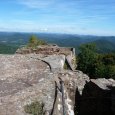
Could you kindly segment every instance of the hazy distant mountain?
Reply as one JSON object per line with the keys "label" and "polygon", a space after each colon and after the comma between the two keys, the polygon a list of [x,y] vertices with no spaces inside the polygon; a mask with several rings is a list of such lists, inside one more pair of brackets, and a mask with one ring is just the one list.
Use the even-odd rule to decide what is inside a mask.
{"label": "hazy distant mountain", "polygon": [[97,47],[97,51],[101,53],[106,53],[115,52],[115,44],[113,40],[113,42],[109,42],[111,41],[109,40],[99,39],[101,40],[97,40],[92,43],[95,43]]}
{"label": "hazy distant mountain", "polygon": [[71,46],[75,45],[73,46],[79,45],[83,43],[85,43],[93,41],[98,39],[100,38],[95,37],[94,36],[92,40],[92,36],[86,36],[78,35],[62,34],[56,34],[40,33],[36,34],[38,33],[12,33],[0,32],[0,42],[13,43],[23,44],[27,43],[27,42],[32,34],[36,35],[38,38],[46,40],[48,42],[53,43],[57,43],[59,45],[68,45],[66,46],[70,45],[68,46],[73,45]]}
{"label": "hazy distant mountain", "polygon": [[105,37],[100,37],[99,39],[104,41],[105,40],[110,42],[114,44],[115,44],[115,36],[103,36]]}
{"label": "hazy distant mountain", "polygon": [[114,52],[115,50],[115,37],[113,36],[107,37],[103,36],[99,36],[83,35],[79,35],[63,34],[58,34],[42,33],[25,33],[9,32],[0,32],[0,45],[2,48],[4,44],[4,47],[14,47],[14,49],[20,46],[21,45],[27,44],[27,43],[29,39],[32,34],[36,35],[37,37],[46,41],[49,43],[53,43],[59,45],[59,46],[74,47],[76,48],[76,52],[78,52],[78,47],[82,44],[89,43],[93,42],[96,43],[98,50],[98,51],[102,53],[107,52]]}

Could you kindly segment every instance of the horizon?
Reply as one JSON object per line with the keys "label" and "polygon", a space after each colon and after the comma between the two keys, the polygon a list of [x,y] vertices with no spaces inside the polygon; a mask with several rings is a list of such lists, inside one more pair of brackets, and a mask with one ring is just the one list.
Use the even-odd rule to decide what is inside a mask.
{"label": "horizon", "polygon": [[90,0],[70,0],[72,1],[64,0],[14,0],[8,0],[10,1],[5,0],[1,0],[0,7],[0,12],[1,16],[0,23],[0,31],[13,32],[42,33],[48,33],[69,34],[87,35],[102,36],[115,36],[115,31],[114,33],[115,27],[115,22],[114,24],[115,16],[115,1],[113,0],[105,0],[107,1],[101,0],[102,1],[96,0],[98,1]]}
{"label": "horizon", "polygon": [[30,35],[39,34],[52,34],[65,35],[69,35],[82,36],[88,36],[101,37],[115,37],[115,35],[102,35],[88,34],[76,34],[72,33],[74,34],[70,33],[57,33],[59,32],[55,33],[57,32],[51,33],[53,32],[49,33],[51,32],[26,32],[22,31],[24,32],[19,31],[21,32],[17,31],[0,31],[0,33],[13,33],[26,34],[32,34]]}

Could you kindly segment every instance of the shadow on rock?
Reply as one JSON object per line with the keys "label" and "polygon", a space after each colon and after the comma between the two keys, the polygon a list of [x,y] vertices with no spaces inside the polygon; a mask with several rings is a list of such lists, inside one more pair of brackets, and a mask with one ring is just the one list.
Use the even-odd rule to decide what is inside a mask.
{"label": "shadow on rock", "polygon": [[76,90],[75,105],[74,112],[75,110],[75,115],[115,115],[115,87],[112,87],[108,89],[103,89],[101,88],[97,85],[91,81],[86,84],[82,93],[82,95],[79,94],[78,90]]}

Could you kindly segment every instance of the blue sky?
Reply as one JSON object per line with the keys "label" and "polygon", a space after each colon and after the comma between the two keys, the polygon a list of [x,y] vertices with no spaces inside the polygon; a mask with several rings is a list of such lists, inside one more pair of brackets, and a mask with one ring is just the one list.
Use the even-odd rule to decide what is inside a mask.
{"label": "blue sky", "polygon": [[84,34],[103,35],[115,35],[115,0],[1,0],[0,3],[0,31],[7,31],[28,32],[42,32],[61,33]]}

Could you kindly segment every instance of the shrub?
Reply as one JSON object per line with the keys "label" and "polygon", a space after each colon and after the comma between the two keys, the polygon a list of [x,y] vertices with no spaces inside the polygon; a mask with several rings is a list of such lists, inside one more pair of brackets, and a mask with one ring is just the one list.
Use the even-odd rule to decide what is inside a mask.
{"label": "shrub", "polygon": [[68,69],[68,66],[66,62],[64,64],[64,69]]}
{"label": "shrub", "polygon": [[24,108],[25,112],[33,115],[44,115],[43,109],[44,105],[44,104],[37,101],[30,104],[31,105],[26,105]]}
{"label": "shrub", "polygon": [[82,71],[90,76],[90,78],[111,78],[115,79],[115,55],[114,53],[104,54],[100,54],[96,52],[96,48],[94,44],[84,44],[86,45],[82,45],[80,48],[80,52],[78,56],[78,69]]}
{"label": "shrub", "polygon": [[94,44],[87,44],[85,45],[81,45],[80,50],[81,51],[78,56],[78,69],[91,76],[93,76],[95,72],[95,65],[97,62],[98,55],[99,54],[95,53],[96,48]]}
{"label": "shrub", "polygon": [[30,38],[28,43],[27,46],[28,47],[36,48],[38,45],[46,45],[47,43],[43,40],[37,38],[36,36],[32,35]]}

